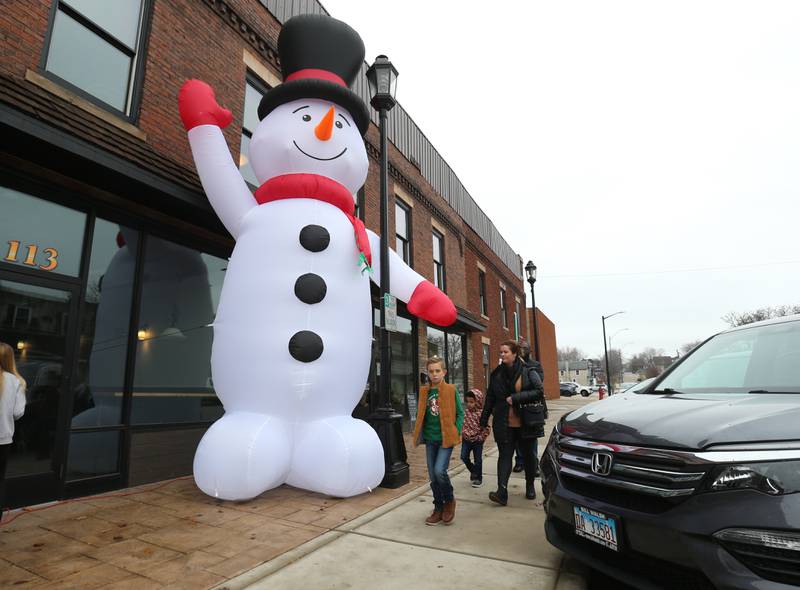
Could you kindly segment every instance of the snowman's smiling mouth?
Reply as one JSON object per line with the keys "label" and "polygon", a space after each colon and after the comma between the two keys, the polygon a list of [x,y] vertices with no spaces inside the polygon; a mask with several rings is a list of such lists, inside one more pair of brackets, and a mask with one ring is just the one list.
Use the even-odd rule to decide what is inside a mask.
{"label": "snowman's smiling mouth", "polygon": [[316,160],[323,161],[328,161],[336,159],[343,155],[347,150],[346,146],[340,153],[335,156],[328,158],[323,158],[314,156],[306,152],[301,148],[299,146],[296,141],[293,140],[294,145],[300,152],[309,157]]}

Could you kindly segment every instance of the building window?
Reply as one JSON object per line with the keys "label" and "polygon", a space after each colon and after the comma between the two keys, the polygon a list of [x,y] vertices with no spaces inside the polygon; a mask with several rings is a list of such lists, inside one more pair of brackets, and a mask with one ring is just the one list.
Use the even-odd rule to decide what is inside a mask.
{"label": "building window", "polygon": [[508,328],[507,316],[506,295],[506,291],[502,286],[500,289],[500,312],[502,320],[502,324],[503,328]]}
{"label": "building window", "polygon": [[411,265],[411,250],[410,207],[396,197],[395,202],[396,250],[406,264]]}
{"label": "building window", "polygon": [[148,11],[150,0],[116,0],[112,11],[105,3],[94,0],[58,0],[53,7],[55,12],[44,62],[43,69],[83,94],[110,107],[126,116],[130,116],[140,91],[144,60],[142,56],[143,48],[145,15]]}
{"label": "building window", "polygon": [[0,185],[0,267],[7,264],[50,275],[65,275],[78,278],[80,272],[85,228],[87,221],[86,213],[72,209]]}
{"label": "building window", "polygon": [[520,302],[515,300],[514,324],[515,339],[519,341],[520,335]]}
{"label": "building window", "polygon": [[259,122],[258,113],[258,107],[264,95],[270,87],[252,74],[248,72],[246,80],[243,122],[241,137],[239,166],[241,174],[247,183],[255,187],[260,186],[249,159],[249,146],[254,131]]}
{"label": "building window", "polygon": [[365,212],[365,190],[363,186],[358,190],[356,197],[354,212],[354,216],[363,221],[366,219],[364,218]]}
{"label": "building window", "polygon": [[154,236],[149,236],[146,243],[143,265],[142,289],[139,304],[136,359],[133,392],[131,424],[205,422],[218,419],[224,412],[214,391],[209,362],[196,362],[192,359],[209,359],[211,354],[212,326],[228,261]]}
{"label": "building window", "polygon": [[433,256],[434,278],[434,285],[444,291],[445,291],[444,250],[443,236],[439,231],[433,230]]}
{"label": "building window", "polygon": [[462,333],[455,333],[447,332],[428,326],[427,331],[428,357],[438,356],[445,360],[447,372],[446,381],[457,386],[459,393],[463,396],[467,389],[466,365],[464,361],[466,357],[466,336]]}
{"label": "building window", "polygon": [[486,289],[486,281],[485,272],[479,269],[479,294],[480,312],[482,316],[487,316]]}

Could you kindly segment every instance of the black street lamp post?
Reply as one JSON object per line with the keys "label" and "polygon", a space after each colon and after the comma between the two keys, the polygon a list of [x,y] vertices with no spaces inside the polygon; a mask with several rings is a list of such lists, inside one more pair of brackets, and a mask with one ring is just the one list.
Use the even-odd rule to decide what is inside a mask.
{"label": "black street lamp post", "polygon": [[389,231],[388,214],[388,150],[387,129],[388,113],[396,104],[395,95],[398,72],[385,55],[379,55],[366,73],[371,93],[371,105],[379,112],[380,145],[380,370],[377,400],[370,404],[372,411],[368,421],[375,429],[380,439],[384,450],[385,464],[385,475],[381,485],[388,488],[396,488],[409,483],[410,476],[402,430],[402,415],[395,411],[391,404],[391,351],[388,331],[386,327],[386,315],[387,297],[390,291],[389,254],[388,235]]}
{"label": "black street lamp post", "polygon": [[534,333],[533,337],[534,343],[534,359],[541,363],[539,348],[539,338],[538,323],[535,300],[534,287],[536,280],[537,272],[537,268],[535,264],[529,260],[525,267],[527,279],[530,285],[532,302],[533,318],[533,329]]}
{"label": "black street lamp post", "polygon": [[607,316],[602,316],[603,331],[604,343],[605,361],[606,371],[606,385],[608,389],[608,394],[612,395],[611,377],[610,373],[608,351],[606,336],[605,320],[619,314],[625,313],[624,311],[620,311],[614,313]]}

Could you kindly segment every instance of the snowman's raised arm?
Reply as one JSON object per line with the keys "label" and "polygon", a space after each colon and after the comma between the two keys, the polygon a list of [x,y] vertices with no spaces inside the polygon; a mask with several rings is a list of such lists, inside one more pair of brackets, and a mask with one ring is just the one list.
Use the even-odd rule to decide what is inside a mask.
{"label": "snowman's raised arm", "polygon": [[233,160],[221,130],[231,122],[232,116],[230,112],[217,104],[213,90],[208,84],[198,80],[188,80],[182,87],[179,93],[179,107],[180,115],[187,132],[195,164],[204,190],[214,210],[226,228],[234,238],[238,237],[240,224],[246,213],[258,205]]}
{"label": "snowman's raised arm", "polygon": [[[441,326],[448,326],[456,321],[456,310],[454,304],[447,295],[407,265],[403,260],[394,250],[389,248],[390,293],[407,304],[409,312],[416,316]],[[379,285],[381,273],[380,256],[380,239],[378,235],[367,229],[372,255],[372,280]]]}

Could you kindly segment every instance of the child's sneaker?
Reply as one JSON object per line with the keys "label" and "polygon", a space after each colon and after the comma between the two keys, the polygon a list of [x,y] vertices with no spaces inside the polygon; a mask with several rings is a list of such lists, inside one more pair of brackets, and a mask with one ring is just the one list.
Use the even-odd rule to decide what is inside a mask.
{"label": "child's sneaker", "polygon": [[471,482],[471,484],[473,488],[477,488],[482,486],[482,479],[473,479]]}
{"label": "child's sneaker", "polygon": [[426,517],[425,524],[429,526],[436,526],[442,522],[442,511],[434,510],[429,517]]}

